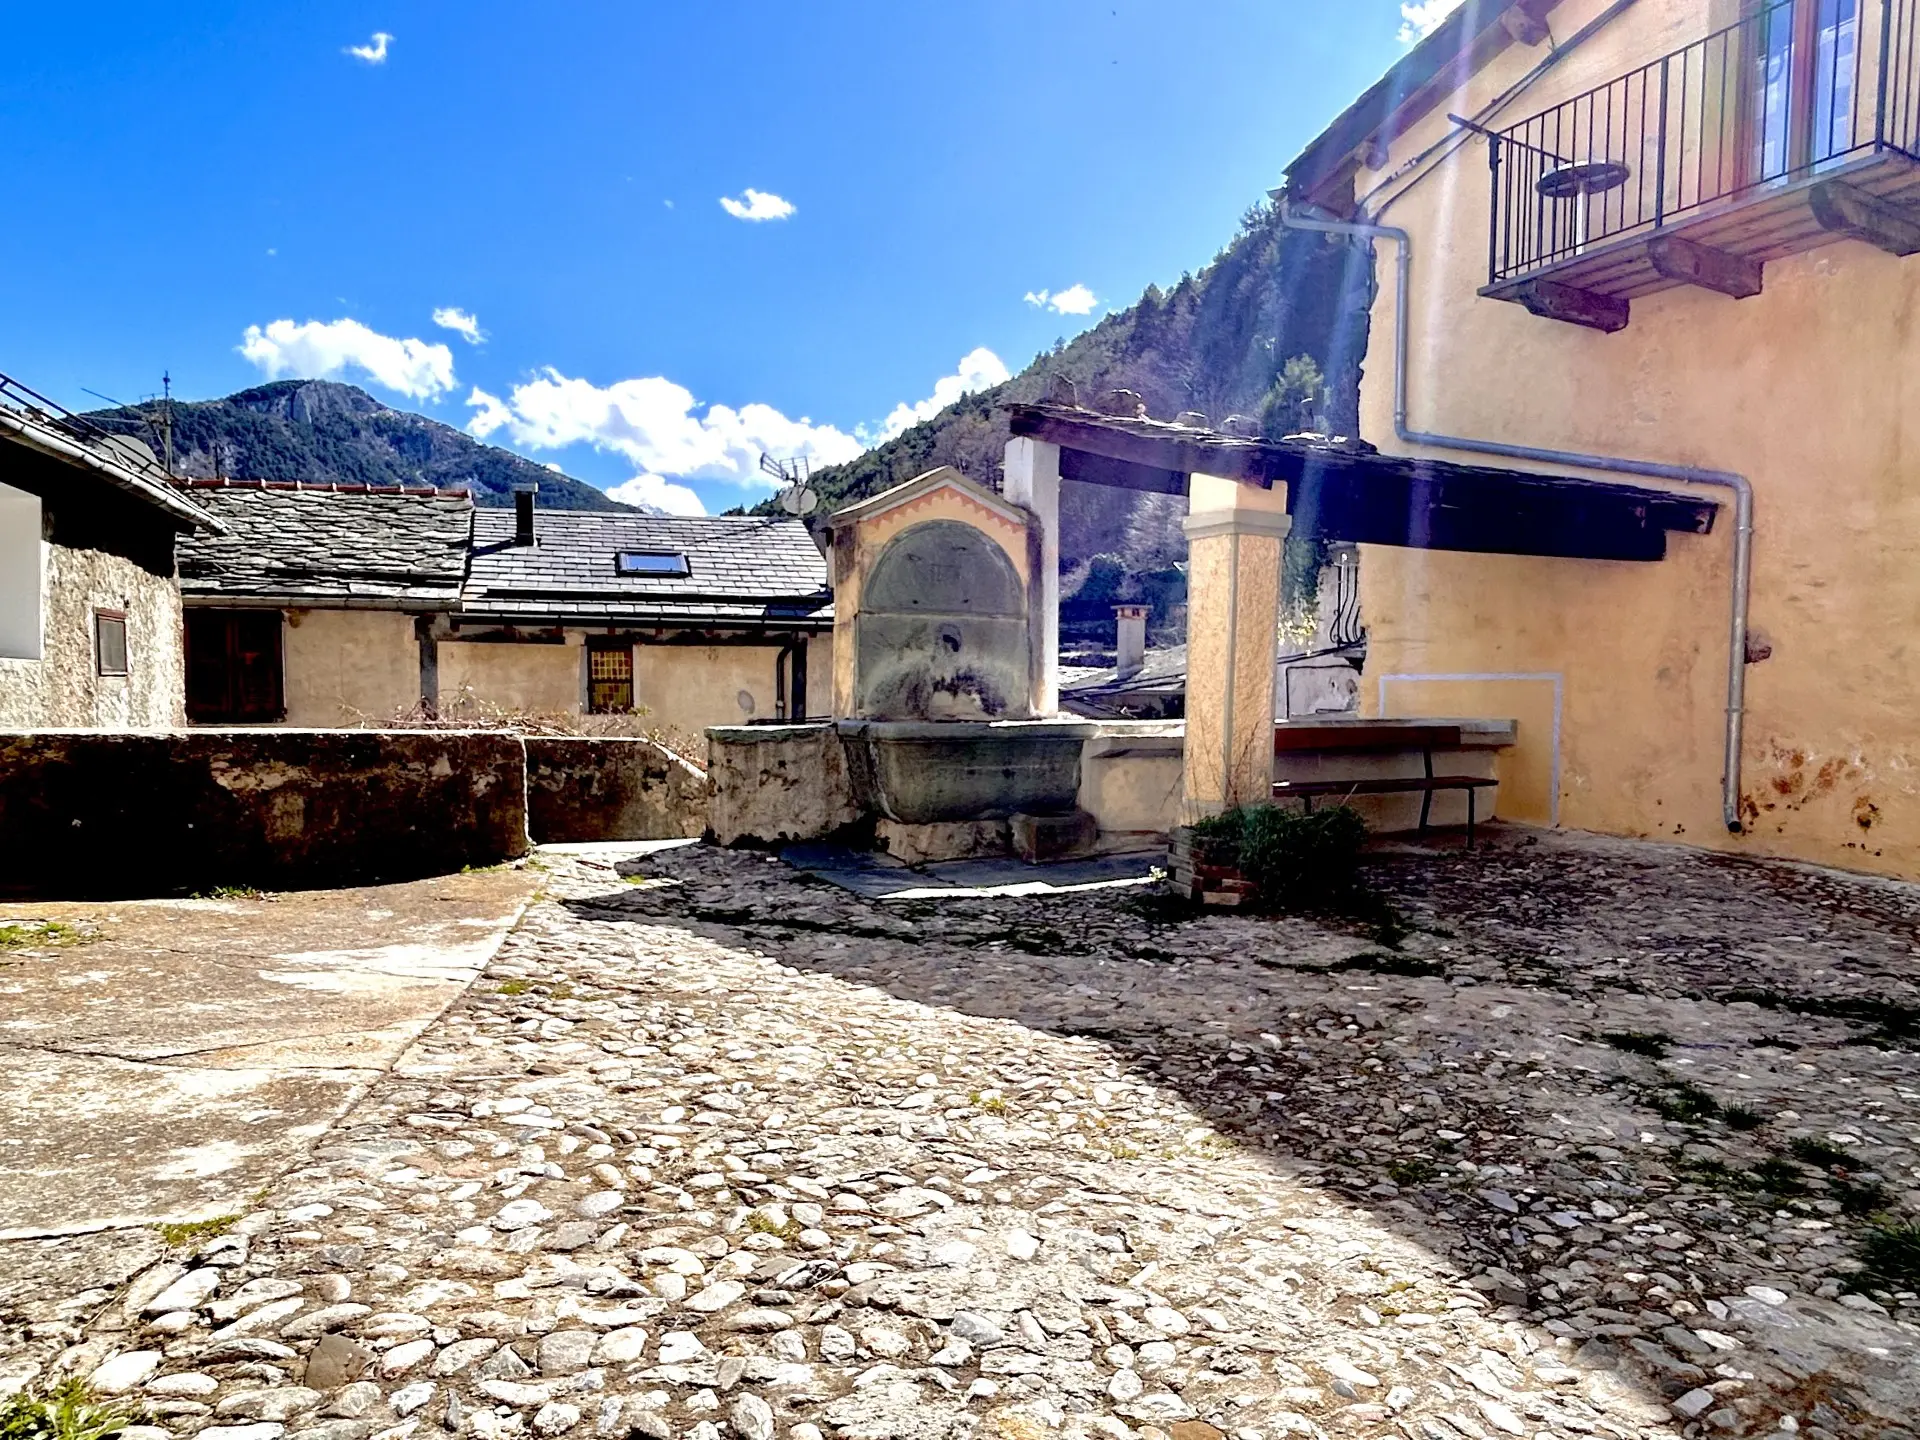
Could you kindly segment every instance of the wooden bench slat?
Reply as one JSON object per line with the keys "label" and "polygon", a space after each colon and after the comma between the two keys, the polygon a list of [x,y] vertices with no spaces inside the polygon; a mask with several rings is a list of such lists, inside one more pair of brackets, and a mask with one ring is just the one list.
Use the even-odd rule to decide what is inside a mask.
{"label": "wooden bench slat", "polygon": [[1446,776],[1442,777],[1399,777],[1372,779],[1299,781],[1273,781],[1273,791],[1276,796],[1292,795],[1349,793],[1366,794],[1412,793],[1427,790],[1453,790],[1490,787],[1499,783],[1496,779],[1487,777]]}

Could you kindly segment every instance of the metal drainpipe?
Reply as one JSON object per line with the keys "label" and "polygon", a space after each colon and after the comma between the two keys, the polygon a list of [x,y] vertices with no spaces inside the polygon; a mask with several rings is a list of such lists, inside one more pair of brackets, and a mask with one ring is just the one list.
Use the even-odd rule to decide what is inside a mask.
{"label": "metal drainpipe", "polygon": [[1283,200],[1279,217],[1287,228],[1346,236],[1368,242],[1384,239],[1395,243],[1397,261],[1393,422],[1396,438],[1403,443],[1731,489],[1735,498],[1735,533],[1731,588],[1723,791],[1723,820],[1730,833],[1743,832],[1740,809],[1747,626],[1750,597],[1754,499],[1750,480],[1734,472],[1519,445],[1416,431],[1408,428],[1408,377],[1412,244],[1407,230],[1372,223],[1323,220],[1298,214]]}

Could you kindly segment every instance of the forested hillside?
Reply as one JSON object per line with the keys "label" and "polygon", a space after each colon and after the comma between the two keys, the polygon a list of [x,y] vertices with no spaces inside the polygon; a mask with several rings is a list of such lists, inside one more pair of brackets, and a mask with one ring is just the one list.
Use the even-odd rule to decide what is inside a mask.
{"label": "forested hillside", "polygon": [[[1152,285],[1133,306],[1108,315],[1081,335],[1044,353],[1005,384],[971,395],[848,464],[816,474],[822,514],[940,465],[951,465],[980,482],[997,486],[1007,427],[1005,403],[1040,399],[1052,373],[1072,379],[1084,404],[1113,388],[1136,390],[1157,419],[1199,410],[1217,424],[1234,414],[1257,419],[1276,432],[1298,429],[1305,401],[1337,433],[1354,433],[1359,351],[1353,318],[1363,305],[1371,272],[1352,269],[1353,250],[1318,234],[1286,230],[1271,204],[1250,210],[1234,238],[1207,267],[1164,290]],[[1160,569],[1185,549],[1176,523],[1182,501],[1069,484],[1062,498],[1062,563],[1081,572],[1095,556],[1118,556],[1123,571],[1137,575]]]}

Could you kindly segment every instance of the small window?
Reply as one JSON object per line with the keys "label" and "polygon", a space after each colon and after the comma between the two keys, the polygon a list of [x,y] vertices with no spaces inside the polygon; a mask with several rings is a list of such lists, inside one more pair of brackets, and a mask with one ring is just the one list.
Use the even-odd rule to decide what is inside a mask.
{"label": "small window", "polygon": [[690,574],[689,558],[682,552],[642,551],[620,551],[616,558],[616,572],[624,576],[651,576],[682,577]]}
{"label": "small window", "polygon": [[95,610],[95,627],[96,672],[101,676],[126,676],[128,672],[127,617],[125,611],[109,610]]}
{"label": "small window", "polygon": [[634,683],[633,652],[630,644],[618,640],[591,643],[588,650],[589,682],[589,711],[596,714],[630,713],[634,708]]}

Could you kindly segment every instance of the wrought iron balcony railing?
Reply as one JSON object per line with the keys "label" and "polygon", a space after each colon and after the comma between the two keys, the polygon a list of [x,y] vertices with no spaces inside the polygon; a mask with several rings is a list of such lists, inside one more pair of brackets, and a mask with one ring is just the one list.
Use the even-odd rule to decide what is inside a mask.
{"label": "wrought iron balcony railing", "polygon": [[[1492,200],[1488,293],[1533,304],[1539,279],[1612,302],[1681,283],[1706,284],[1736,295],[1757,291],[1761,263],[1846,233],[1861,234],[1861,209],[1887,205],[1896,221],[1909,198],[1920,199],[1920,0],[1777,0],[1736,23],[1491,136]],[[1598,307],[1599,319],[1626,322],[1623,304]],[[1637,244],[1671,236],[1680,244]]]}

